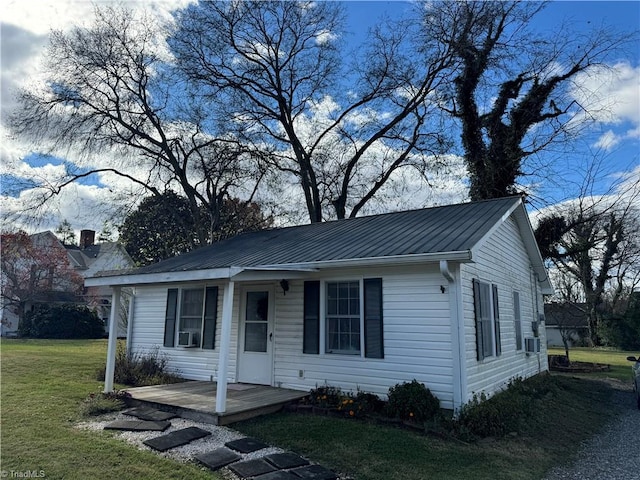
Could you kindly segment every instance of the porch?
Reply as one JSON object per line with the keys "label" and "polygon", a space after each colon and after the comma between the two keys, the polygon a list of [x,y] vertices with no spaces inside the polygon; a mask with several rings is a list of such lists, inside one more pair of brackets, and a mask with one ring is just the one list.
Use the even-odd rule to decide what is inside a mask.
{"label": "porch", "polygon": [[130,388],[126,390],[132,395],[128,402],[135,406],[144,405],[175,413],[184,418],[216,425],[226,425],[258,416],[276,412],[280,410],[287,404],[305,397],[309,394],[305,392],[260,385],[236,383],[226,385],[226,409],[224,413],[216,412],[216,404],[217,386],[216,382],[196,381],[189,381],[181,383]]}

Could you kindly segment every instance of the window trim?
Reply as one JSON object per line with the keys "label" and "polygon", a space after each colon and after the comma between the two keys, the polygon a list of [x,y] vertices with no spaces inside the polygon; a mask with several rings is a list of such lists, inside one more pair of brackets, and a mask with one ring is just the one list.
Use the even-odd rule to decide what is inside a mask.
{"label": "window trim", "polygon": [[[363,299],[363,278],[358,279],[352,279],[330,280],[325,281],[323,285],[323,292],[322,304],[324,305],[323,324],[323,328],[325,335],[324,353],[329,354],[353,356],[363,356],[363,344],[364,340],[363,336],[364,324]],[[328,311],[328,290],[330,284],[339,284],[341,283],[353,284],[357,282],[358,288],[358,323],[359,347],[357,351],[339,349],[329,350],[329,321],[330,319]],[[348,317],[353,321],[356,315],[345,315],[335,314],[330,318],[341,318]],[[354,335],[351,330],[350,335]]]}
{"label": "window trim", "polygon": [[[474,277],[472,281],[472,287],[474,311],[474,320],[476,331],[476,348],[477,360],[480,361],[493,357],[498,358],[502,352],[501,345],[501,337],[499,311],[500,309],[499,304],[498,285],[483,281]],[[482,303],[482,289],[486,289],[485,295],[488,302],[488,320],[479,315],[478,309],[481,315],[484,311]],[[491,335],[490,342],[485,338],[485,334]],[[490,349],[486,348],[490,343]]]}
{"label": "window trim", "polygon": [[[304,326],[303,341],[303,353],[308,354],[331,355],[345,355],[350,358],[358,358],[370,360],[384,360],[384,298],[383,277],[364,277],[359,278],[349,277],[336,277],[320,280],[310,280],[304,282],[304,307],[303,322]],[[359,293],[359,308],[360,348],[358,352],[328,351],[327,293],[329,283],[358,282]],[[318,318],[316,323],[315,312],[312,307],[317,307]],[[373,344],[367,340],[369,334],[369,340],[374,339]],[[312,338],[317,331],[318,338]],[[368,294],[370,303],[366,304]],[[317,345],[317,351],[313,348]]]}
{"label": "window trim", "polygon": [[[171,348],[180,348],[178,344],[178,337],[180,332],[190,331],[197,335],[198,342],[192,348],[196,348],[202,350],[215,350],[216,334],[218,314],[218,305],[219,287],[214,285],[205,285],[194,286],[188,285],[171,288],[167,289],[166,305],[164,339],[164,347]],[[185,329],[182,325],[183,319],[182,311],[185,291],[202,291],[203,295],[201,307],[200,322],[200,327],[198,332],[192,328]],[[205,339],[205,333],[210,334],[211,339]],[[209,306],[213,311],[208,311]]]}

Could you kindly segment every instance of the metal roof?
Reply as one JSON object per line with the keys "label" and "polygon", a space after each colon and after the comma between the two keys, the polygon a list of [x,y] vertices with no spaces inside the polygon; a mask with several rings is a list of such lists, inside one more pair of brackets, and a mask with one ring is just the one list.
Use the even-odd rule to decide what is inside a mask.
{"label": "metal roof", "polygon": [[507,214],[522,201],[519,196],[499,199],[399,212],[246,233],[127,273],[144,274],[190,271],[232,267],[260,267],[373,258],[469,251]]}

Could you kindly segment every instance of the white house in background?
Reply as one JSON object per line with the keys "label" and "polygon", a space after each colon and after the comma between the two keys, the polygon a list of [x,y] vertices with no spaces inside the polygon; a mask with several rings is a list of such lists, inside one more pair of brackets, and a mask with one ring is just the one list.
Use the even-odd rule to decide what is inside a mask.
{"label": "white house in background", "polygon": [[[543,294],[553,293],[521,197],[499,199],[247,233],[125,274],[87,278],[86,286],[112,286],[116,303],[122,287],[133,287],[134,301],[129,320],[129,344],[134,351],[143,352],[157,348],[167,356],[170,367],[188,379],[217,381],[216,412],[225,412],[227,382],[242,382],[305,390],[326,384],[348,390],[359,389],[384,396],[394,384],[415,379],[423,383],[440,399],[443,408],[457,408],[471,399],[475,392],[492,393],[504,387],[512,377],[528,377],[547,370],[546,341],[539,323],[543,318]],[[112,390],[116,337],[112,334],[109,342],[105,391]]]}
{"label": "white house in background", "polygon": [[[30,235],[31,240],[37,248],[57,248],[66,252],[66,259],[70,267],[74,269],[80,276],[84,278],[134,267],[134,262],[121,244],[114,242],[107,242],[95,243],[95,230],[81,230],[79,245],[63,245],[53,232],[47,231]],[[31,301],[25,305],[25,311],[29,311],[37,304],[70,303],[80,305],[86,305],[90,308],[95,309],[98,315],[105,323],[105,334],[108,330],[111,310],[111,289],[107,287],[87,287],[80,297],[75,291],[69,291],[70,285],[54,282],[51,286],[50,290],[41,292]],[[15,311],[10,308],[0,307],[1,333],[3,337],[17,334],[19,319]],[[127,330],[124,321],[120,321],[117,334],[121,337],[126,336]]]}
{"label": "white house in background", "polygon": [[[111,241],[95,243],[95,230],[81,230],[79,246],[71,246],[65,245],[70,261],[75,270],[84,278],[92,277],[98,275],[132,269],[136,265],[121,243]],[[103,286],[96,287],[86,287],[83,293],[84,301],[90,308],[95,309],[98,316],[105,322],[105,332],[108,332],[111,313],[111,289]],[[127,333],[126,323],[121,315],[118,325],[118,337],[124,337]]]}

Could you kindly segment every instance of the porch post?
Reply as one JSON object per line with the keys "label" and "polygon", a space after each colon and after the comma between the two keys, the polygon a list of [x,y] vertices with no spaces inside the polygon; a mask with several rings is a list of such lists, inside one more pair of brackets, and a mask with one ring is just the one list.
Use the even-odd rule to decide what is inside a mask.
{"label": "porch post", "polygon": [[127,355],[130,355],[132,351],[132,338],[133,326],[134,308],[135,296],[133,288],[129,297],[129,306],[127,320],[127,328],[126,347]]}
{"label": "porch post", "polygon": [[225,287],[223,299],[222,320],[220,347],[218,365],[217,381],[216,400],[216,413],[224,413],[226,410],[227,385],[228,365],[231,343],[231,331],[234,291],[234,281],[230,280]]}
{"label": "porch post", "polygon": [[118,326],[120,318],[121,287],[112,287],[113,289],[110,317],[107,356],[105,374],[105,383],[104,392],[108,393],[113,391],[115,364],[117,344],[117,340]]}

